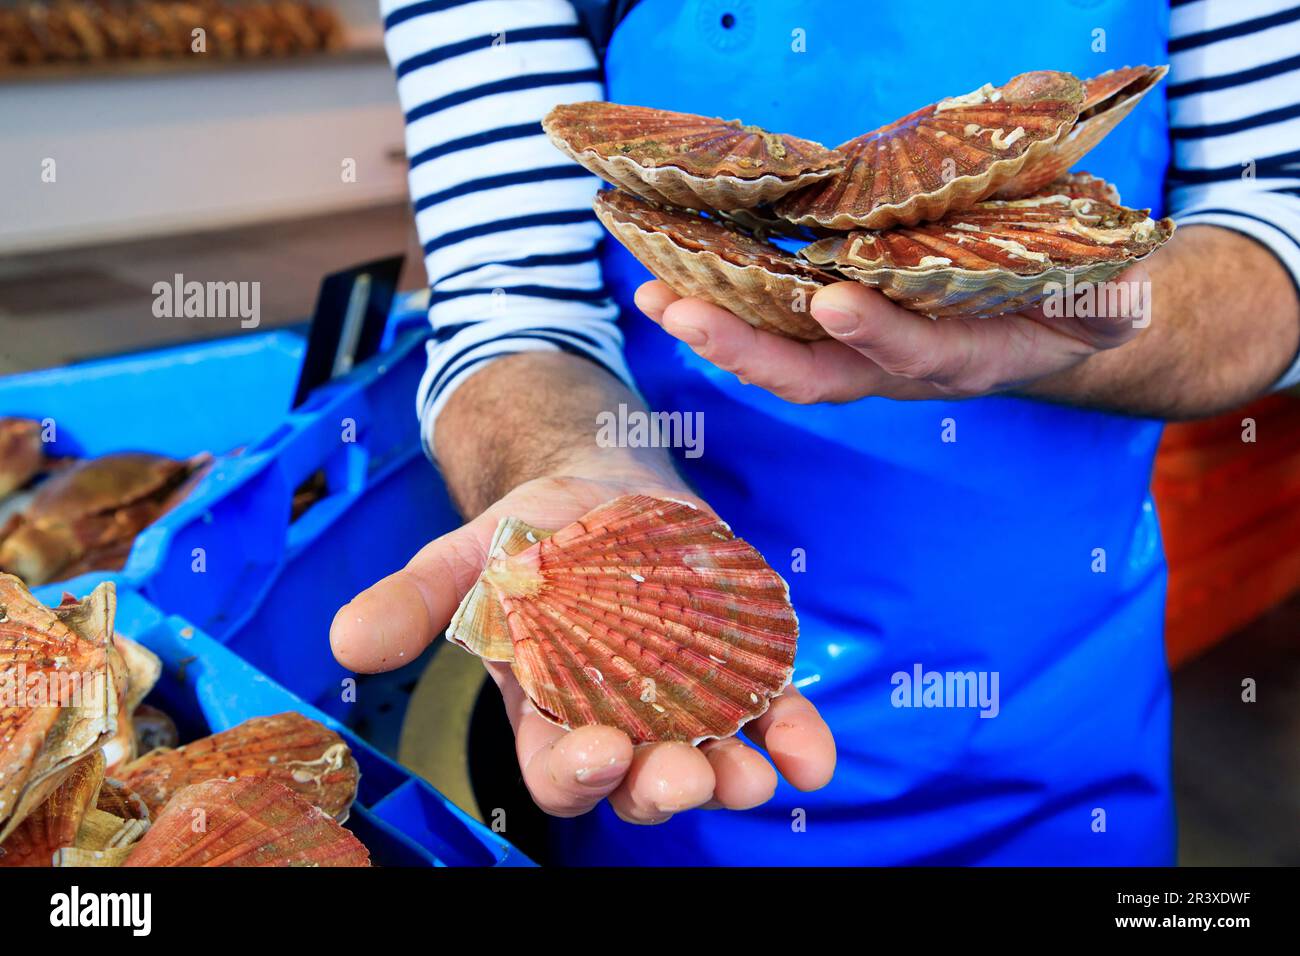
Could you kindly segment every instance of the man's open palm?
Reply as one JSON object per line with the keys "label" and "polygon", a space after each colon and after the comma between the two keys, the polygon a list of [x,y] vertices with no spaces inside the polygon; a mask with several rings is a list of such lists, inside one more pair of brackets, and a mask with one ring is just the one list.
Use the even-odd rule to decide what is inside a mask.
{"label": "man's open palm", "polygon": [[[777,775],[763,756],[737,738],[705,742],[696,748],[684,743],[657,743],[634,748],[626,734],[612,727],[591,726],[565,731],[536,712],[506,664],[490,663],[487,668],[500,688],[516,738],[517,755],[527,788],[540,808],[556,816],[574,816],[587,812],[606,797],[620,817],[633,823],[660,823],[679,812],[698,807],[752,808],[770,799],[776,787]],[[370,673],[394,669],[415,659],[445,629],[461,600],[482,571],[494,530],[501,519],[512,515],[540,528],[558,529],[618,495],[636,493],[699,500],[679,487],[623,479],[612,481],[565,477],[538,479],[521,485],[469,523],[424,547],[406,567],[363,592],[338,612],[330,632],[336,659],[354,671]],[[828,783],[835,766],[835,744],[828,728],[810,702],[791,686],[773,702],[766,714],[746,725],[743,732],[769,755],[782,775],[800,790],[814,790]]]}

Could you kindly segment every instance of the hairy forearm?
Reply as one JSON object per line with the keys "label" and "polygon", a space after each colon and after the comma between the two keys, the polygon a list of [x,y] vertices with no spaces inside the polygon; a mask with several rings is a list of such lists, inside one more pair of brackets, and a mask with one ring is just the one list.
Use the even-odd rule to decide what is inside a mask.
{"label": "hairy forearm", "polygon": [[439,416],[435,433],[435,454],[455,503],[465,516],[476,515],[519,484],[535,478],[567,475],[613,479],[647,477],[669,487],[681,483],[664,449],[602,447],[597,444],[597,414],[626,405],[629,409],[644,410],[644,402],[624,385],[591,361],[563,353],[535,352],[514,355],[491,362],[457,390]]}
{"label": "hairy forearm", "polygon": [[1151,325],[1125,346],[1095,354],[1071,369],[1036,382],[1024,391],[1039,398],[1142,416],[1177,419],[1207,416],[1237,406],[1267,391],[1293,359],[1300,339],[1300,305],[1287,271],[1267,249],[1239,233],[1210,226],[1191,226],[1176,233],[1169,245],[1148,260],[1152,294]]}

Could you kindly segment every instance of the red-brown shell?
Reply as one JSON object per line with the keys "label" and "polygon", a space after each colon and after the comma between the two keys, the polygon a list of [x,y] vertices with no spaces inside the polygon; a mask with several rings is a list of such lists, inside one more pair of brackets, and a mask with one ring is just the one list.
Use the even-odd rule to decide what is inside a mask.
{"label": "red-brown shell", "polygon": [[702,298],[731,311],[755,327],[803,340],[827,337],[825,331],[809,316],[807,305],[814,293],[837,278],[772,245],[723,222],[655,204],[618,190],[600,192],[593,207],[602,222],[655,276],[668,284],[678,295]]}
{"label": "red-brown shell", "polygon": [[1095,199],[1113,206],[1121,206],[1121,199],[1117,189],[1109,182],[1086,172],[1068,174],[1046,185],[1036,194],[1041,196],[1062,195],[1076,199]]}
{"label": "red-brown shell", "polygon": [[130,789],[121,781],[107,775],[99,792],[96,808],[124,820],[139,820],[147,822],[151,820],[152,814],[147,804],[141,796]]}
{"label": "red-brown shell", "polygon": [[1047,283],[1063,282],[1069,273],[1079,282],[1101,282],[1152,251],[1168,239],[1175,227],[1171,219],[1151,220],[1147,210],[1132,210],[1089,196],[1075,197],[1044,190],[1044,195],[1011,201],[987,201],[934,223],[877,232],[857,232],[825,239],[806,247],[799,253],[818,265],[831,265],[857,280],[877,287],[900,304],[935,316],[965,315],[974,316],[994,315],[1031,305],[1045,297]]}
{"label": "red-brown shell", "polygon": [[543,122],[548,132],[563,139],[572,149],[582,152],[588,150],[606,158],[622,155],[646,167],[672,166],[699,177],[731,176],[743,179],[755,179],[768,175],[791,180],[807,173],[832,171],[842,165],[842,158],[820,144],[789,135],[772,133],[740,122],[652,108],[603,102],[583,102],[557,106]]}
{"label": "red-brown shell", "polygon": [[133,728],[135,736],[137,753],[142,756],[160,748],[172,749],[178,745],[179,736],[175,723],[169,715],[162,711],[149,705],[140,705],[132,715]]}
{"label": "red-brown shell", "polygon": [[1085,96],[1079,117],[1070,130],[1058,140],[1044,156],[1026,167],[994,193],[995,198],[1016,198],[1037,193],[1047,184],[1061,177],[1104,139],[1134,108],[1137,104],[1167,73],[1168,67],[1137,66],[1112,70],[1084,82]]}
{"label": "red-brown shell", "polygon": [[448,638],[489,659],[507,659],[526,694],[541,714],[564,727],[598,724],[622,728],[635,743],[668,740],[697,741],[728,736],[762,713],[791,679],[799,629],[785,583],[752,546],[734,537],[725,523],[692,504],[643,496],[625,496],[611,501],[551,535],[509,518],[499,528],[487,569],[449,626]]}
{"label": "red-brown shell", "polygon": [[[33,597],[18,578],[0,573],[0,680],[17,682],[21,673],[25,682],[14,689],[21,693],[24,687],[65,688],[73,675],[98,675],[107,673],[106,647],[84,638]],[[61,742],[49,738],[65,709],[58,706],[17,706],[0,708],[0,831],[16,824],[10,816],[20,809],[20,799],[44,751]],[[99,738],[99,728],[64,727],[65,735],[80,736],[84,730],[91,740]],[[92,705],[94,688],[83,688],[84,703]]]}
{"label": "red-brown shell", "polygon": [[177,503],[176,493],[196,471],[210,463],[206,454],[184,462],[152,454],[128,452],[78,462],[43,483],[0,545],[0,568],[17,574],[34,587],[69,571],[120,566],[137,534]]}
{"label": "red-brown shell", "polygon": [[1102,112],[1113,108],[1120,103],[1137,94],[1145,94],[1168,72],[1168,66],[1153,67],[1142,65],[1133,67],[1125,67],[1108,71],[1085,81],[1085,97],[1078,122],[1085,121]]}
{"label": "red-brown shell", "polygon": [[842,144],[836,150],[846,157],[846,169],[841,173],[791,195],[778,203],[775,210],[783,218],[799,224],[833,229],[882,228],[937,218],[980,201],[1045,153],[1075,122],[1084,97],[1082,83],[1067,72],[1041,71],[1021,74],[998,89],[988,85],[972,93],[935,103],[892,123]]}
{"label": "red-brown shell", "polygon": [[178,791],[139,842],[135,844],[123,865],[127,867],[259,867],[286,866],[323,867],[369,867],[369,853],[356,837],[324,812],[283,785],[264,778],[243,778],[232,781],[216,780],[190,785]]}
{"label": "red-brown shell", "polygon": [[292,711],[269,717],[253,718],[231,729],[192,742],[174,750],[156,750],[123,767],[115,775],[124,786],[140,795],[155,816],[178,790],[190,784],[217,778],[266,777],[280,782],[338,819],[345,819],[357,792],[359,769],[342,737],[316,721]]}
{"label": "red-brown shell", "polygon": [[645,107],[598,102],[584,102],[557,106],[543,119],[543,128],[560,150],[604,179],[646,198],[692,208],[737,209],[768,202],[842,169],[842,156],[814,142],[716,118]]}
{"label": "red-brown shell", "polygon": [[44,445],[42,441],[40,424],[33,420],[14,418],[0,418],[0,499],[24,486],[40,471],[44,464]]}
{"label": "red-brown shell", "polygon": [[0,867],[50,867],[56,850],[73,845],[85,814],[95,803],[104,777],[105,763],[102,755],[96,752],[78,761],[48,799],[22,821],[0,847]]}
{"label": "red-brown shell", "polygon": [[[1130,260],[1147,254],[1169,236],[1169,220],[1151,221],[1148,210],[1132,210],[1096,199],[1046,195],[1038,198],[1009,201],[988,201],[934,223],[882,231],[854,233],[813,244],[842,250],[834,262],[862,267],[879,265],[897,268],[949,268],[976,271],[1002,271],[1031,276],[1053,267],[1086,267],[1101,262]],[[813,262],[826,260],[820,255]]]}

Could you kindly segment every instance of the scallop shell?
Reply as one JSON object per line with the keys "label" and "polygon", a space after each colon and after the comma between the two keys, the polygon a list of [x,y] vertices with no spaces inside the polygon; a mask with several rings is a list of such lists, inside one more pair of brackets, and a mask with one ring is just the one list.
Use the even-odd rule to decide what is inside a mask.
{"label": "scallop shell", "polygon": [[615,189],[598,194],[593,208],[604,225],[651,273],[668,284],[678,295],[697,297],[729,310],[752,326],[803,341],[828,337],[823,329],[807,312],[812,295],[837,278],[811,266],[778,248],[719,221],[651,203]]}
{"label": "scallop shell", "polygon": [[489,660],[508,661],[528,697],[541,715],[565,728],[596,724],[622,728],[635,743],[670,740],[697,742],[732,735],[744,724],[767,711],[771,699],[790,682],[799,630],[785,583],[752,546],[734,537],[723,521],[687,502],[628,495],[611,501],[552,534],[508,517],[497,527],[486,570],[460,606],[447,632],[448,639]]}
{"label": "scallop shell", "polygon": [[128,854],[124,867],[261,867],[276,866],[369,867],[369,853],[356,837],[323,811],[283,785],[265,778],[243,778],[232,781],[212,780],[179,789],[160,816]]}
{"label": "scallop shell", "polygon": [[[52,862],[55,867],[111,867],[120,865],[149,827],[148,820],[120,817],[97,808],[91,808],[86,813],[73,845],[59,849],[54,853]],[[107,779],[100,792],[101,796],[108,785]]]}
{"label": "scallop shell", "polygon": [[774,209],[782,217],[797,224],[843,230],[858,228],[878,229],[940,218],[950,211],[965,208],[986,197],[1026,168],[1046,156],[1076,121],[1084,96],[1081,82],[1069,73],[1040,71],[1018,75],[1000,88],[986,84],[974,92],[935,103],[888,125],[842,144],[837,150],[846,157],[846,171],[781,200]]}
{"label": "scallop shell", "polygon": [[995,198],[1015,198],[1031,195],[1062,176],[1107,135],[1168,72],[1168,66],[1153,67],[1139,66],[1109,71],[1085,82],[1085,96],[1078,120],[1044,157],[1027,166],[1014,178],[997,190]]}
{"label": "scallop shell", "polygon": [[164,712],[148,705],[141,705],[132,716],[132,722],[135,735],[136,751],[141,756],[160,748],[172,749],[178,745],[179,735],[174,721]]}
{"label": "scallop shell", "polygon": [[41,471],[44,465],[44,445],[42,440],[40,423],[32,420],[13,418],[0,418],[0,499],[24,486]]}
{"label": "scallop shell", "polygon": [[1085,172],[1079,172],[1065,175],[1044,186],[1036,195],[1064,195],[1074,199],[1095,199],[1114,206],[1122,205],[1118,189],[1105,180]]}
{"label": "scallop shell", "polygon": [[145,647],[120,635],[114,635],[110,660],[120,677],[116,682],[118,686],[118,711],[117,732],[104,748],[109,773],[115,772],[119,766],[136,758],[140,752],[137,747],[137,709],[141,707],[141,702],[156,683],[161,674],[162,666],[160,659]]}
{"label": "scallop shell", "polygon": [[110,559],[103,568],[122,561],[136,535],[178,502],[174,493],[212,460],[205,454],[185,462],[146,453],[119,453],[77,463],[44,482],[0,543],[0,568],[22,577],[33,588],[66,574],[69,569],[90,570],[86,557],[103,556]]}
{"label": "scallop shell", "polygon": [[1175,227],[1171,219],[1151,220],[1147,210],[1132,210],[1089,197],[1073,198],[1066,195],[1046,195],[1011,201],[987,201],[935,223],[880,232],[860,232],[818,241],[800,252],[816,264],[832,264],[843,273],[875,287],[904,307],[933,316],[991,316],[1022,309],[1040,301],[1049,293],[1048,283],[1072,287],[1106,280],[1147,255],[1168,239]]}
{"label": "scallop shell", "polygon": [[[62,783],[78,760],[102,746],[115,731],[117,715],[116,693],[108,661],[116,594],[111,583],[101,584],[85,602],[53,611],[37,602],[18,578],[0,573],[0,700],[7,696],[18,706],[0,706],[0,842],[4,839]],[[43,694],[43,706],[34,706],[27,694]],[[51,697],[66,704],[52,705]]]}
{"label": "scallop shell", "polygon": [[87,812],[94,807],[104,776],[105,764],[102,754],[95,752],[79,760],[49,797],[17,826],[0,847],[0,867],[51,867],[56,850],[73,845]]}
{"label": "scallop shell", "polygon": [[543,128],[561,151],[600,177],[646,199],[684,207],[723,210],[747,208],[776,199],[842,170],[842,157],[819,144],[732,121],[644,107],[597,102],[584,102],[557,106],[542,121]]}
{"label": "scallop shell", "polygon": [[152,814],[147,803],[139,794],[127,787],[125,783],[111,776],[106,776],[100,789],[96,805],[96,809],[124,820],[135,819],[148,823],[152,818]]}
{"label": "scallop shell", "polygon": [[344,740],[329,728],[292,710],[270,717],[253,718],[235,727],[172,750],[156,750],[121,768],[115,776],[129,789],[139,794],[155,816],[179,789],[193,783],[216,778],[268,777],[285,785],[341,821],[346,820],[358,787],[359,769]]}

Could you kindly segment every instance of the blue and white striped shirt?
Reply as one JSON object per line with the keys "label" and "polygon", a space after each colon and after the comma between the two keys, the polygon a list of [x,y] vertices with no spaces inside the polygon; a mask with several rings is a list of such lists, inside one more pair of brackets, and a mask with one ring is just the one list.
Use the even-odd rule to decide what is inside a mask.
{"label": "blue and white striped shirt", "polygon": [[[569,0],[381,0],[387,48],[406,121],[411,191],[430,284],[429,317],[435,331],[418,405],[427,440],[439,412],[456,388],[493,358],[526,351],[564,351],[588,357],[630,385],[615,306],[603,284],[597,256],[603,233],[590,208],[599,180],[555,151],[540,128],[540,119],[556,104],[603,98],[600,65]],[[1277,0],[1171,0],[1169,101],[1173,159],[1168,179],[1170,213],[1182,224],[1208,223],[1248,234],[1274,252],[1300,286],[1300,7]],[[1300,383],[1299,360],[1278,385]]]}

